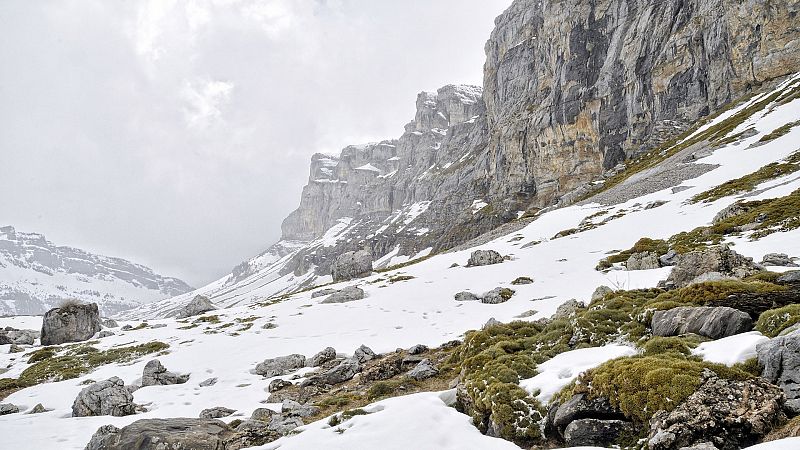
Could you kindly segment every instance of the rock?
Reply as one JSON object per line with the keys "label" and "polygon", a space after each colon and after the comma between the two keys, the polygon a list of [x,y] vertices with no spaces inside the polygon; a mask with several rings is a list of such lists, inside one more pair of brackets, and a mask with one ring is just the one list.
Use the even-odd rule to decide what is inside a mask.
{"label": "rock", "polygon": [[645,270],[656,269],[660,267],[659,256],[653,252],[640,252],[638,253],[633,253],[625,263],[627,270]]}
{"label": "rock", "polygon": [[199,383],[200,388],[201,387],[208,387],[213,385],[217,383],[218,379],[219,378],[213,377],[205,380]]}
{"label": "rock", "polygon": [[751,259],[742,256],[723,244],[714,246],[680,255],[666,282],[668,286],[682,287],[686,286],[698,277],[709,272],[718,272],[724,275],[741,278],[754,274],[762,270],[760,266],[753,263]]}
{"label": "rock", "polygon": [[243,421],[235,427],[236,433],[233,438],[229,439],[226,443],[225,450],[235,450],[260,446],[278,439],[281,435],[270,429],[268,424],[262,421],[250,419]]}
{"label": "rock", "polygon": [[154,324],[149,326],[150,329],[154,329],[163,328],[167,327],[167,324],[161,323],[157,324]]}
{"label": "rock", "polygon": [[415,367],[410,371],[406,374],[411,378],[420,381],[436,376],[439,372],[438,368],[428,359],[424,359]]}
{"label": "rock", "polygon": [[300,426],[305,424],[299,416],[282,416],[275,416],[268,425],[268,429],[273,431],[281,435],[285,435]]}
{"label": "rock", "polygon": [[111,319],[103,319],[102,321],[102,325],[107,328],[116,328],[119,326],[117,322],[115,320]]}
{"label": "rock", "polygon": [[552,416],[552,424],[563,438],[566,428],[571,422],[583,419],[616,420],[620,420],[624,419],[624,414],[612,407],[607,398],[602,398],[588,399],[585,394],[576,394],[563,404],[558,407]]}
{"label": "rock", "polygon": [[376,355],[370,348],[362,344],[358,349],[355,350],[353,357],[361,363],[374,359]]}
{"label": "rock", "polygon": [[502,322],[499,321],[492,317],[480,328],[483,330],[493,326],[502,325]]}
{"label": "rock", "polygon": [[273,393],[294,385],[292,382],[281,379],[274,379],[269,383],[268,388],[268,392]]}
{"label": "rock", "polygon": [[312,293],[311,298],[316,298],[329,295],[333,293],[337,292],[337,290],[332,288],[324,288],[326,289],[321,289],[316,291]]}
{"label": "rock", "polygon": [[682,447],[678,450],[719,450],[715,445],[709,442],[704,442],[696,444],[690,446]]}
{"label": "rock", "polygon": [[332,347],[327,347],[306,361],[306,365],[309,367],[318,367],[336,358],[336,350]]}
{"label": "rock", "polygon": [[428,347],[422,344],[417,344],[408,349],[408,353],[411,355],[416,355],[424,353],[428,351],[429,349]]}
{"label": "rock", "polygon": [[618,420],[580,419],[571,422],[566,428],[564,432],[564,436],[565,444],[570,447],[585,446],[597,446],[606,447],[615,444],[619,438],[628,435],[632,435],[636,432],[632,423],[627,421]]}
{"label": "rock", "polygon": [[318,414],[320,409],[312,405],[302,404],[292,400],[285,400],[282,402],[281,413],[285,416],[309,417]]}
{"label": "rock", "polygon": [[456,301],[479,301],[480,299],[478,296],[468,291],[458,292],[454,297]]}
{"label": "rock", "polygon": [[652,333],[656,336],[676,336],[691,333],[698,334],[713,339],[717,339],[742,333],[752,330],[753,326],[752,320],[747,313],[728,307],[707,307],[680,307],[654,312],[651,322]]}
{"label": "rock", "polygon": [[321,304],[342,303],[350,302],[359,300],[363,299],[365,295],[364,291],[360,288],[353,286],[348,286],[330,295],[326,298],[320,302]]}
{"label": "rock", "polygon": [[0,404],[0,416],[11,414],[19,413],[19,408],[15,405],[8,403],[3,403],[5,404]]}
{"label": "rock", "polygon": [[256,420],[268,423],[271,421],[274,416],[278,414],[274,411],[270,409],[266,408],[256,408],[251,415],[251,420]]}
{"label": "rock", "polygon": [[7,343],[21,345],[33,345],[36,339],[40,338],[40,333],[34,330],[24,330],[13,329],[7,330],[4,333],[8,340]]}
{"label": "rock", "polygon": [[736,280],[735,277],[725,275],[719,272],[709,272],[702,274],[690,281],[687,285],[688,286],[701,283],[722,281],[731,280]]}
{"label": "rock", "polygon": [[113,332],[104,330],[104,331],[99,332],[97,336],[99,338],[103,338],[111,336],[113,336],[116,334]]}
{"label": "rock", "polygon": [[385,380],[389,379],[403,372],[405,368],[403,368],[405,359],[402,354],[395,354],[381,360],[377,363],[366,369],[361,374],[361,380],[364,382],[369,382]]}
{"label": "rock", "polygon": [[601,300],[606,297],[605,296],[614,292],[610,287],[604,285],[600,285],[602,286],[597,287],[593,293],[592,292],[591,301],[593,302]]}
{"label": "rock", "polygon": [[200,450],[228,450],[227,443],[235,438],[236,432],[223,422],[216,419],[188,418],[170,418],[168,419],[145,419],[136,421],[131,424],[120,429],[110,425],[102,426],[95,432],[85,450]]}
{"label": "rock", "polygon": [[10,339],[7,337],[5,333],[0,331],[0,345],[7,345],[12,343]]}
{"label": "rock", "polygon": [[266,330],[271,329],[277,328],[278,325],[272,322],[268,322],[263,325],[262,326],[261,328]]}
{"label": "rock", "polygon": [[782,410],[784,395],[781,389],[760,378],[754,378],[742,381],[736,381],[721,379],[709,369],[703,373],[704,381],[698,390],[670,413],[662,411],[655,414],[650,422],[649,446],[650,450],[674,450],[706,442],[710,442],[720,449],[726,450],[743,448],[754,444],[785,418]]}
{"label": "rock", "polygon": [[97,304],[90,304],[69,304],[63,307],[51,309],[44,315],[41,336],[41,345],[55,345],[70,342],[86,341],[102,329]]}
{"label": "rock", "polygon": [[355,358],[350,358],[343,361],[336,366],[318,375],[312,377],[305,381],[309,384],[333,385],[345,382],[353,378],[356,373],[360,372],[361,368],[359,361]]}
{"label": "rock", "polygon": [[121,330],[124,331],[129,331],[133,329],[133,326],[128,324],[123,326],[122,326]]}
{"label": "rock", "polygon": [[579,309],[585,308],[584,303],[574,299],[570,299],[559,306],[556,311],[551,318],[551,320],[555,320],[568,318],[575,314]]}
{"label": "rock", "polygon": [[11,344],[8,352],[10,354],[16,353],[20,353],[25,351],[25,349],[16,344]]}
{"label": "rock", "polygon": [[264,360],[264,361],[256,366],[255,373],[262,376],[267,377],[283,376],[296,371],[304,367],[306,359],[304,355],[296,354],[290,354],[292,355],[283,356]]}
{"label": "rock", "polygon": [[217,309],[206,296],[197,295],[186,305],[179,311],[177,318],[182,319],[199,315]]}
{"label": "rock", "polygon": [[367,250],[361,250],[354,252],[348,252],[339,256],[331,266],[331,272],[334,282],[345,281],[370,275],[373,270],[372,263],[373,261],[371,252]]}
{"label": "rock", "polygon": [[764,368],[761,375],[766,380],[781,387],[787,399],[787,406],[796,413],[800,413],[800,364],[800,331],[796,330],[786,335],[782,335],[757,345],[756,350],[759,363]]}
{"label": "rock", "polygon": [[38,414],[43,413],[49,411],[49,410],[44,407],[41,403],[37,403],[31,410],[26,413],[29,414]]}
{"label": "rock", "polygon": [[795,270],[793,271],[789,271],[784,273],[779,277],[775,280],[779,283],[787,284],[792,283],[800,283],[800,270]]}
{"label": "rock", "polygon": [[233,414],[236,410],[224,407],[215,407],[213,408],[205,409],[200,412],[199,417],[206,419],[215,419],[229,416]]}
{"label": "rock", "polygon": [[663,267],[673,266],[677,264],[678,259],[679,255],[675,250],[670,249],[667,253],[659,257],[659,264]]}
{"label": "rock", "polygon": [[510,283],[513,285],[524,285],[531,284],[534,282],[532,278],[523,276],[517,278]]}
{"label": "rock", "polygon": [[466,265],[468,267],[479,266],[483,266],[497,264],[504,262],[504,258],[497,251],[493,250],[476,250],[471,253],[469,260]]}
{"label": "rock", "polygon": [[94,383],[81,390],[74,402],[72,406],[72,417],[100,416],[100,415],[123,416],[130,415],[135,413],[135,407],[132,394],[126,389],[123,381],[117,377],[113,377],[107,380]]}
{"label": "rock", "polygon": [[190,374],[179,374],[168,371],[156,358],[147,363],[144,368],[142,378],[142,387],[148,386],[182,384],[188,381]]}
{"label": "rock", "polygon": [[787,254],[783,253],[770,253],[763,256],[761,264],[767,266],[775,266],[794,267],[798,267],[793,261]]}
{"label": "rock", "polygon": [[480,299],[481,303],[488,304],[496,304],[503,303],[507,301],[514,295],[515,291],[511,289],[507,288],[497,287],[483,294]]}

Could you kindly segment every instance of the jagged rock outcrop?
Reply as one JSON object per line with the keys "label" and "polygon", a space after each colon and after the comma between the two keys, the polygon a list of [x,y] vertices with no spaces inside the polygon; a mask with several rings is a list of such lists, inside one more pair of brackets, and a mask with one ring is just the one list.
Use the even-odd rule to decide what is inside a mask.
{"label": "jagged rock outcrop", "polygon": [[87,445],[85,450],[125,450],[129,449],[148,450],[181,450],[185,449],[206,450],[224,450],[230,448],[225,444],[234,437],[235,431],[222,421],[214,419],[173,418],[169,419],[145,419],[137,421],[120,429],[111,425],[106,425],[99,428]]}
{"label": "jagged rock outcrop", "polygon": [[62,307],[52,309],[44,315],[41,333],[41,345],[54,345],[69,342],[76,342],[88,340],[96,333],[101,330],[101,325],[98,306],[94,303],[88,304],[72,303]]}
{"label": "jagged rock outcrop", "polygon": [[110,379],[94,383],[81,390],[74,402],[72,408],[72,413],[73,417],[80,417],[106,415],[115,416],[124,416],[134,414],[136,406],[133,402],[133,396],[125,386],[123,381],[117,377],[112,377]]}
{"label": "jagged rock outcrop", "polygon": [[693,333],[713,339],[718,339],[752,330],[753,324],[751,317],[747,313],[728,307],[707,307],[679,307],[654,312],[652,317],[651,324],[653,335],[658,336],[675,336],[689,333]]}

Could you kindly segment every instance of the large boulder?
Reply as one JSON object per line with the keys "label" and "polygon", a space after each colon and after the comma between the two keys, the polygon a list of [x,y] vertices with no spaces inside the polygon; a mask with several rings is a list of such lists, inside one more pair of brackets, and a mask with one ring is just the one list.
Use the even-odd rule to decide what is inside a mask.
{"label": "large boulder", "polygon": [[602,397],[589,399],[585,394],[576,394],[564,403],[556,407],[554,413],[549,415],[549,425],[555,428],[562,437],[564,437],[568,425],[573,422],[584,419],[609,420],[620,420],[624,419],[624,415],[613,407],[607,399]]}
{"label": "large boulder", "polygon": [[633,436],[635,433],[635,428],[631,422],[620,420],[580,419],[571,422],[566,428],[564,434],[564,440],[566,445],[571,447],[586,446],[598,446],[607,447],[613,445],[623,436]]}
{"label": "large boulder", "polygon": [[147,363],[144,368],[142,378],[142,386],[169,385],[186,383],[191,375],[187,374],[179,374],[168,371],[156,358]]}
{"label": "large boulder", "polygon": [[671,412],[662,411],[655,414],[650,422],[649,446],[650,450],[676,450],[693,445],[710,442],[720,450],[735,450],[755,444],[775,426],[785,419],[783,411],[784,394],[781,389],[760,378],[754,378],[742,381],[721,379],[712,371],[706,370],[703,375],[704,381],[700,388],[685,401]]}
{"label": "large boulder", "polygon": [[683,287],[689,285],[698,277],[709,272],[717,272],[723,275],[738,278],[742,278],[764,270],[761,266],[757,265],[749,258],[744,257],[723,244],[713,246],[700,250],[689,252],[679,256],[677,262],[666,281],[667,287]]}
{"label": "large boulder", "polygon": [[797,265],[787,254],[783,253],[769,253],[764,255],[761,264],[767,266],[776,266],[793,267],[797,267]]}
{"label": "large boulder", "polygon": [[371,252],[367,250],[362,250],[358,251],[345,253],[339,256],[331,266],[331,272],[334,282],[344,281],[367,276],[371,274],[373,270],[372,263],[373,261]]}
{"label": "large boulder", "polygon": [[348,286],[331,294],[320,302],[321,304],[344,303],[364,299],[365,293],[362,289],[355,286]]}
{"label": "large boulder", "polygon": [[471,254],[469,259],[467,263],[467,267],[480,266],[491,265],[501,263],[504,261],[504,257],[494,250],[474,250]]}
{"label": "large boulder", "polygon": [[139,420],[120,429],[111,425],[101,426],[84,450],[184,450],[188,449],[197,450],[227,450],[233,448],[227,444],[235,439],[236,431],[220,420],[196,418],[171,418],[167,419],[149,419]]}
{"label": "large boulder", "polygon": [[781,387],[787,399],[786,406],[796,414],[800,414],[800,328],[786,335],[780,336],[757,345],[756,350],[759,363],[764,368],[761,376],[768,381]]}
{"label": "large boulder", "polygon": [[483,294],[480,299],[481,303],[488,304],[498,304],[503,303],[507,301],[514,295],[515,291],[511,289],[502,287],[497,287]]}
{"label": "large boulder", "polygon": [[355,350],[353,356],[356,359],[361,363],[374,359],[376,355],[373,350],[363,344]]}
{"label": "large boulder", "polygon": [[24,330],[9,328],[4,329],[6,330],[0,330],[0,337],[4,336],[6,338],[6,342],[0,342],[1,345],[3,343],[21,345],[33,345],[36,339],[40,338],[40,332],[33,330]]}
{"label": "large boulder", "polygon": [[213,310],[217,309],[206,296],[197,295],[186,305],[181,310],[176,318],[181,319],[199,315]]}
{"label": "large boulder", "polygon": [[19,412],[19,408],[15,405],[8,403],[4,403],[6,404],[0,404],[0,416],[4,415],[17,413]]}
{"label": "large boulder", "polygon": [[318,375],[313,376],[304,382],[305,384],[328,385],[333,385],[345,382],[353,378],[358,373],[361,371],[361,366],[359,360],[354,357],[343,361],[334,367]]}
{"label": "large boulder", "polygon": [[653,252],[640,252],[631,254],[631,255],[626,262],[626,269],[630,271],[637,270],[645,270],[656,269],[660,267],[659,255]]}
{"label": "large boulder", "polygon": [[326,363],[335,359],[337,355],[336,350],[332,347],[327,347],[305,361],[308,367],[317,367],[321,366]]}
{"label": "large boulder", "polygon": [[289,355],[268,359],[267,359],[257,365],[255,369],[256,374],[268,377],[283,376],[305,367],[306,359],[304,355],[296,354]]}
{"label": "large boulder", "polygon": [[41,345],[55,345],[70,342],[78,342],[87,340],[102,329],[97,303],[86,304],[73,303],[49,310],[44,316],[41,333]]}
{"label": "large boulder", "polygon": [[72,415],[75,417],[98,416],[102,415],[123,416],[134,414],[136,405],[133,402],[133,396],[125,386],[123,381],[117,377],[112,377],[110,379],[94,383],[81,390],[79,394],[76,398],[72,406]]}
{"label": "large boulder", "polygon": [[427,358],[421,361],[411,370],[406,374],[411,378],[415,380],[420,381],[436,376],[439,372],[438,368]]}
{"label": "large boulder", "polygon": [[655,312],[652,317],[651,326],[653,334],[657,336],[675,336],[690,333],[698,334],[713,339],[717,339],[750,331],[753,327],[752,319],[747,313],[728,307],[680,307]]}

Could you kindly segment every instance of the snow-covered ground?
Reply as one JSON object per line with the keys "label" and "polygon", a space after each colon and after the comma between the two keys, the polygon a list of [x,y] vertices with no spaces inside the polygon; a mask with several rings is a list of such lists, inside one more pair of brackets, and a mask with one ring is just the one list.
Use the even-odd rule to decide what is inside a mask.
{"label": "snow-covered ground", "polygon": [[[421,343],[432,347],[462,336],[466,330],[479,328],[490,318],[508,322],[531,310],[537,311],[523,320],[534,320],[552,315],[560,304],[572,298],[586,301],[599,284],[624,289],[652,287],[667,276],[670,269],[598,272],[594,267],[609,251],[629,248],[641,237],[662,238],[709,223],[716,213],[736,198],[696,204],[686,202],[692,196],[772,162],[781,160],[800,148],[800,126],[768,144],[747,148],[782,124],[800,118],[800,99],[747,122],[739,128],[754,127],[758,134],[717,150],[700,162],[719,164],[718,168],[683,184],[689,188],[675,193],[669,188],[611,207],[592,204],[549,211],[523,229],[480,246],[512,257],[500,265],[464,268],[471,250],[440,254],[404,268],[329,287],[357,285],[366,291],[366,299],[344,304],[319,304],[323,297],[312,299],[310,290],[270,305],[258,293],[261,281],[249,280],[252,291],[238,285],[235,295],[246,299],[218,312],[223,324],[257,315],[252,328],[236,333],[238,324],[207,335],[205,326],[184,330],[173,318],[148,321],[167,326],[125,332],[100,340],[99,349],[158,340],[171,344],[169,353],[158,358],[171,371],[192,373],[188,384],[146,387],[134,392],[134,401],[149,408],[146,413],[125,417],[70,417],[72,403],[86,379],[101,380],[117,375],[130,385],[140,377],[148,356],[129,365],[108,365],[77,379],[39,385],[16,392],[5,400],[26,410],[39,403],[53,411],[35,415],[16,414],[0,417],[0,446],[6,448],[81,449],[101,424],[121,426],[143,418],[168,417],[197,417],[200,410],[221,405],[238,411],[224,421],[248,417],[255,408],[264,407],[269,380],[249,372],[264,359],[296,352],[310,356],[328,345],[350,355],[362,343],[381,353]],[[343,433],[328,428],[325,420],[305,426],[303,432],[269,444],[263,449],[326,448],[451,448],[514,449],[513,444],[479,434],[468,419],[447,405],[453,393],[423,393],[385,400],[367,408],[374,413],[356,417],[342,424]],[[549,396],[582,370],[634,350],[620,345],[565,354],[542,366],[542,374],[526,383]],[[800,257],[800,229],[749,242],[745,236],[731,240],[736,250],[759,261],[765,253],[778,252]],[[509,301],[497,305],[453,301],[454,294],[466,289],[479,294],[501,285],[517,291]],[[765,183],[752,199],[780,197],[800,188],[800,174]],[[557,232],[576,227],[585,217],[607,210],[597,221],[624,211],[622,216],[596,228],[553,240]],[[15,377],[28,366],[22,357],[0,346],[0,367],[10,368],[4,377]],[[724,362],[718,356],[721,350],[709,344],[697,351],[706,358],[727,363],[743,358],[746,351]],[[798,439],[754,447],[759,450],[783,450],[800,446]],[[32,318],[8,318],[0,324],[36,328]],[[532,277],[533,284],[513,286],[509,282],[520,276]],[[398,274],[413,276],[410,280],[392,283],[387,279]],[[199,387],[200,381],[216,376],[219,381],[213,386]],[[752,348],[754,335],[745,342],[731,341],[730,345]],[[261,329],[266,322],[273,322],[278,328]],[[661,207],[645,208],[662,201]]]}

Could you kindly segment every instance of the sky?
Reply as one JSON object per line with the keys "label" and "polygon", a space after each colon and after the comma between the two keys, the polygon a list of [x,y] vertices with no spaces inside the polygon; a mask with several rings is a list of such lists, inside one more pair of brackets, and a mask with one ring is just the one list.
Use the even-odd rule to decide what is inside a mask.
{"label": "sky", "polygon": [[512,0],[60,0],[2,0],[0,10],[0,226],[11,225],[22,231],[43,233],[54,243],[132,260],[199,287],[229,273],[233,266],[259,253],[280,238],[280,223],[299,203],[301,190],[308,177],[310,156],[317,152],[336,153],[346,145],[400,137],[404,124],[413,119],[416,93],[452,83],[482,84],[483,50],[496,18]]}

